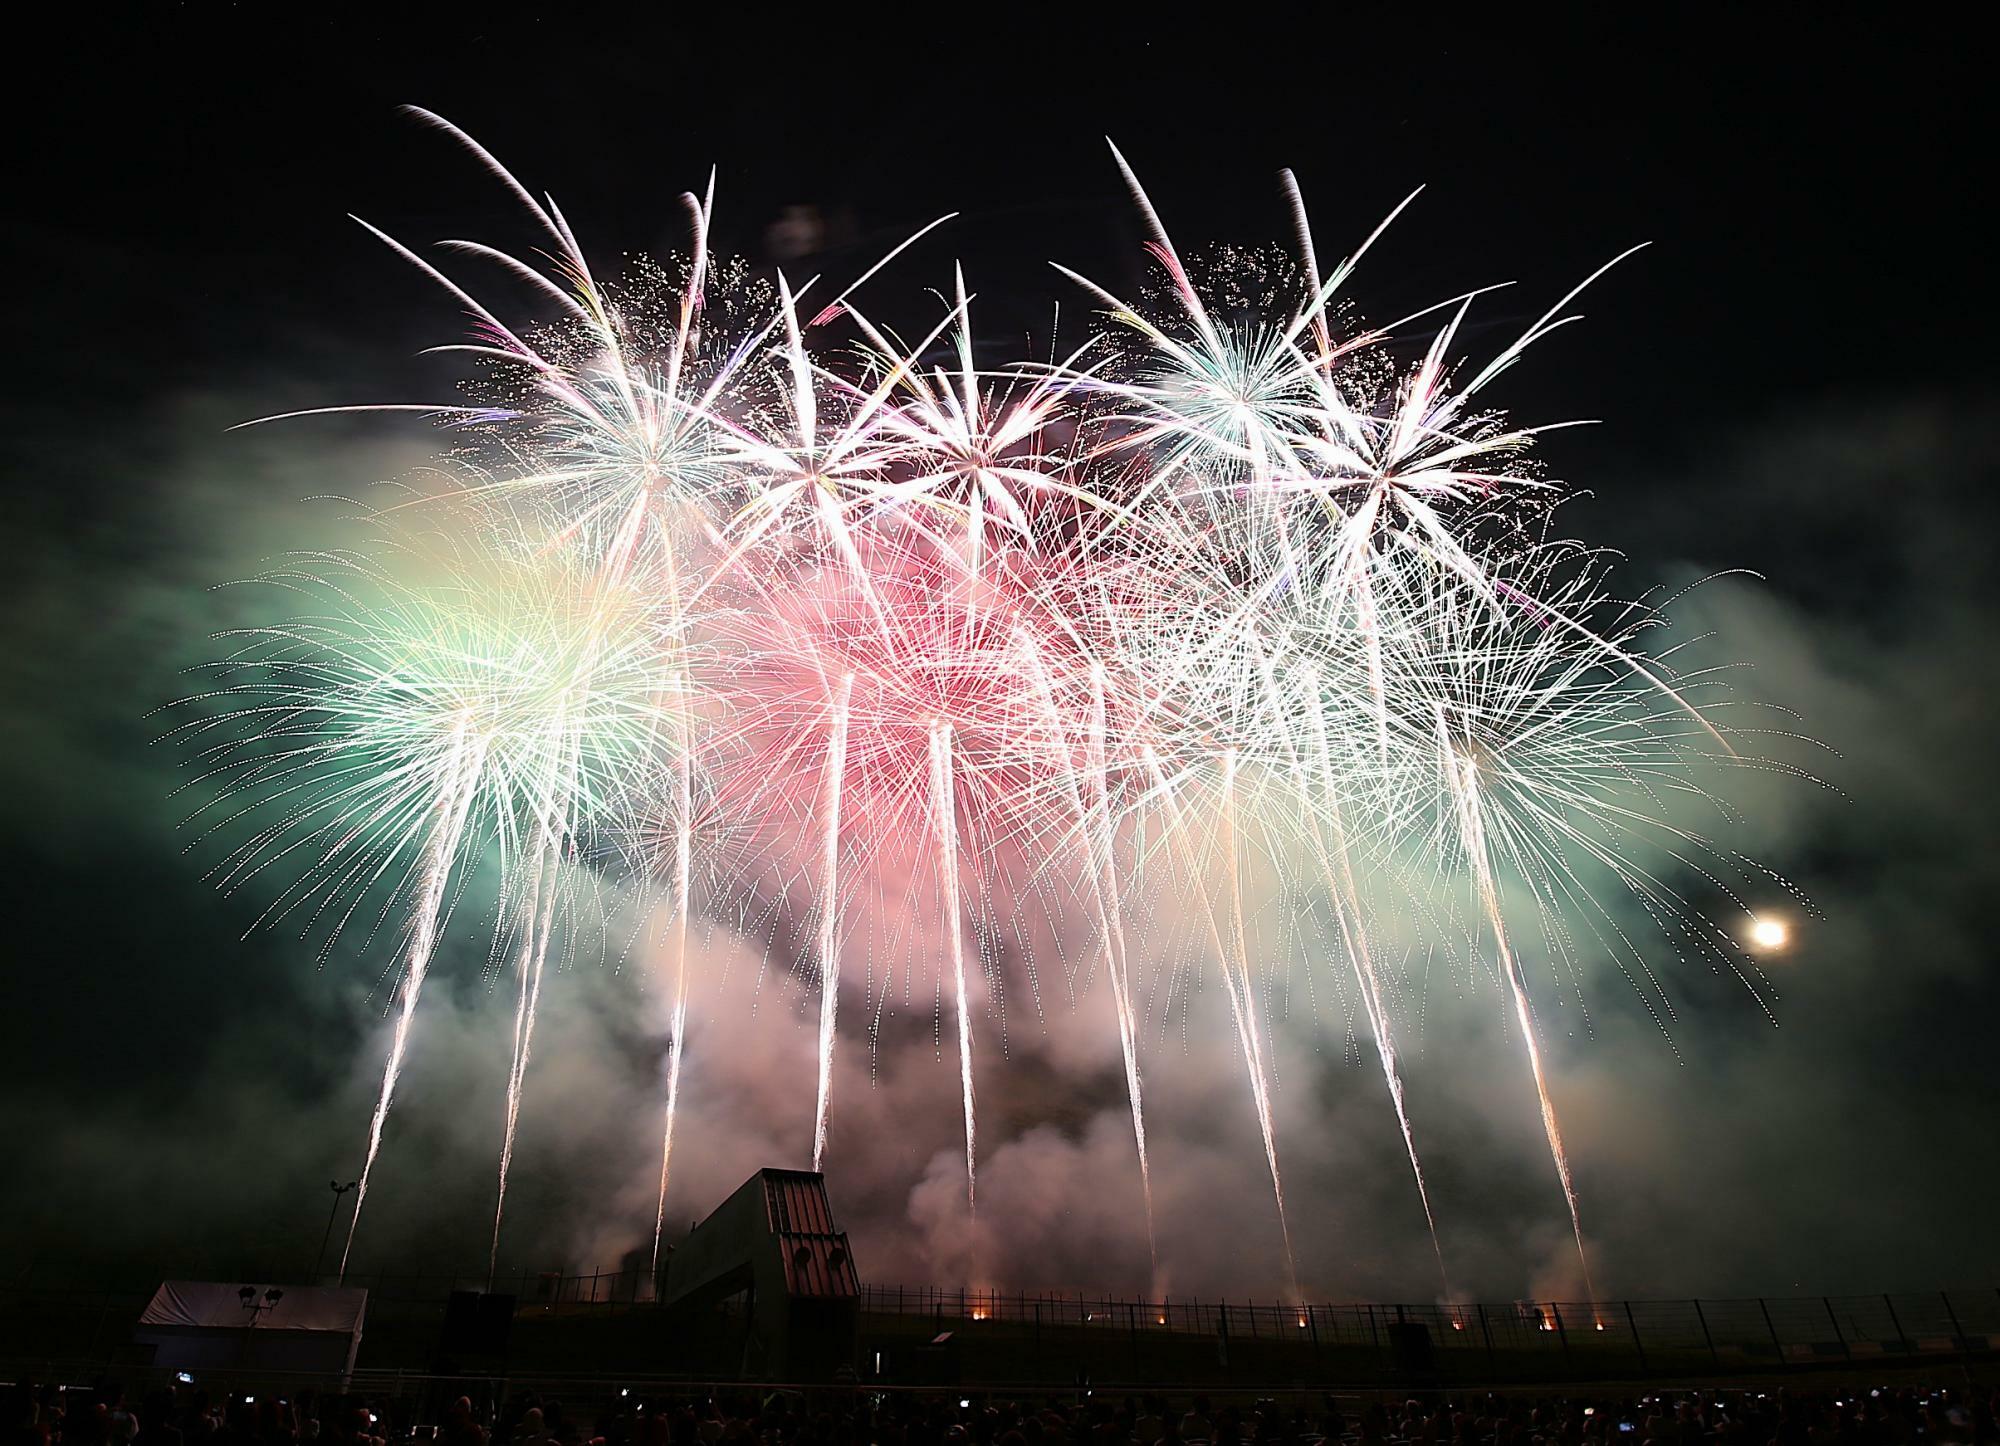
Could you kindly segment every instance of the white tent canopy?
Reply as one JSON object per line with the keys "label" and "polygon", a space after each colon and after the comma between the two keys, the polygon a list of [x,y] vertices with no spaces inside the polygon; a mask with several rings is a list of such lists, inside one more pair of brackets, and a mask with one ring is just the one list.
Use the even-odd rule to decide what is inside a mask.
{"label": "white tent canopy", "polygon": [[367,1295],[365,1289],[275,1285],[268,1282],[165,1281],[159,1286],[140,1317],[134,1341],[154,1347],[154,1364],[178,1370],[344,1374],[352,1370],[364,1323]]}

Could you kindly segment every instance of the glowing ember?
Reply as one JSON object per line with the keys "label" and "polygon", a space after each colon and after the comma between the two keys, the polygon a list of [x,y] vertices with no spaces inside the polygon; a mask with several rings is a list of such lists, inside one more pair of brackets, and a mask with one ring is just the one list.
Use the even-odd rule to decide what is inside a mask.
{"label": "glowing ember", "polygon": [[1782,949],[1789,941],[1789,929],[1783,921],[1769,916],[1755,918],[1749,929],[1750,942],[1759,949],[1768,951]]}

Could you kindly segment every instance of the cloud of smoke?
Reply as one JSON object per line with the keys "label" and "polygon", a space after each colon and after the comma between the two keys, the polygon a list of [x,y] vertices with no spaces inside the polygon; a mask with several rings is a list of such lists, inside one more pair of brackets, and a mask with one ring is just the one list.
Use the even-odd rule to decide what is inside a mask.
{"label": "cloud of smoke", "polygon": [[[1731,980],[1667,972],[1681,1014],[1670,1045],[1615,975],[1589,982],[1590,1024],[1550,989],[1544,1028],[1601,1287],[1619,1293],[1875,1289],[1977,1276],[1996,1166],[1981,1144],[1991,1085],[1977,1066],[1996,991],[1977,923],[1991,894],[1989,690],[1967,667],[1984,654],[1992,604],[1974,584],[1990,535],[1949,474],[1995,454],[1961,410],[1939,403],[1771,424],[1716,464],[1691,496],[1641,486],[1621,528],[1659,549],[1630,578],[1709,562],[1705,503],[1727,496],[1750,527],[1810,527],[1777,549],[1803,582],[1793,591],[1732,579],[1701,587],[1677,609],[1681,627],[1756,665],[1739,687],[1792,706],[1841,756],[1800,756],[1841,791],[1753,774],[1728,783],[1744,820],[1706,825],[1730,847],[1781,866],[1824,907],[1773,967],[1778,1027]],[[41,903],[21,921],[5,1047],[23,1079],[0,1106],[0,1127],[34,1147],[0,1202],[10,1236],[46,1263],[94,1255],[182,1268],[304,1271],[325,1221],[327,1175],[351,1176],[382,1049],[381,952],[351,948],[314,973],[310,946],[283,932],[235,938],[255,911],[211,895],[174,829],[176,772],[145,713],[183,690],[175,671],[205,655],[199,638],[259,604],[208,584],[245,573],[327,518],[294,502],[334,478],[400,474],[410,457],[368,445],[218,435],[244,408],[209,398],[162,422],[164,460],[115,533],[54,528],[6,586],[17,631],[1,715],[6,794],[31,825],[7,843],[8,866]],[[966,1226],[950,1005],[929,973],[902,974],[910,941],[863,917],[847,958],[829,1154],[830,1191],[870,1280],[1144,1291],[1148,1269],[1130,1122],[1102,966],[1073,1001],[1067,979],[1093,972],[1077,931],[1037,940],[1038,1009],[1018,951],[1003,961],[1007,1027],[984,995],[975,1029],[982,1140],[981,1220]],[[651,930],[624,923],[606,960],[585,948],[547,985],[512,1186],[501,1273],[616,1262],[650,1237],[668,1013]],[[1503,1000],[1476,962],[1416,951],[1392,960],[1410,1099],[1456,1287],[1486,1297],[1579,1293],[1562,1207]],[[1302,1276],[1313,1295],[1427,1298],[1437,1292],[1420,1214],[1380,1079],[1330,945],[1288,961],[1261,999],[1274,1019],[1277,1128]],[[1171,1292],[1276,1296],[1284,1274],[1255,1119],[1213,961],[1171,993],[1164,978],[1198,918],[1163,901],[1145,925],[1143,1056],[1162,1262]],[[473,1270],[492,1199],[512,985],[483,978],[491,919],[471,905],[433,975],[355,1259],[362,1271],[429,1259]],[[762,1165],[805,1165],[811,1151],[816,996],[798,931],[731,927],[712,928],[689,1023],[668,1238]],[[1257,917],[1266,939],[1299,900],[1265,896]],[[1882,529],[1878,500],[1894,486],[1903,526]]]}

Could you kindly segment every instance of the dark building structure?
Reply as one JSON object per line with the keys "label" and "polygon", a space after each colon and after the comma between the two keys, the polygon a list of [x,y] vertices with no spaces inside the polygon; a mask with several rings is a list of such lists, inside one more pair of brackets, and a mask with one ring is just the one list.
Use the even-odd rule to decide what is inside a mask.
{"label": "dark building structure", "polygon": [[767,1169],[759,1171],[694,1228],[668,1259],[659,1297],[669,1312],[686,1320],[740,1300],[744,1334],[743,1373],[773,1380],[806,1381],[829,1379],[854,1370],[860,1288],[847,1237],[835,1227],[822,1175],[806,1171]]}

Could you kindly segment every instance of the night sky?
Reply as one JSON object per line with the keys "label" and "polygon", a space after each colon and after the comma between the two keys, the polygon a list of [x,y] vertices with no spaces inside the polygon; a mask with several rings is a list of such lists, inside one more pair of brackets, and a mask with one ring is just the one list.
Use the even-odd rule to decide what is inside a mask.
{"label": "night sky", "polygon": [[[379,962],[248,929],[259,907],[202,881],[214,853],[188,848],[160,709],[252,603],[222,585],[326,534],[326,503],[421,464],[434,438],[414,420],[337,420],[225,433],[244,418],[343,401],[451,399],[452,363],[417,351],[459,337],[455,305],[344,217],[351,210],[415,245],[451,235],[532,246],[530,227],[469,159],[395,109],[416,102],[455,120],[561,205],[594,256],[662,250],[681,240],[679,196],[719,167],[715,245],[766,262],[787,207],[814,208],[828,241],[787,268],[844,277],[944,210],[961,216],[872,286],[887,319],[919,325],[962,258],[987,337],[1045,335],[1052,305],[1080,320],[1086,301],[1047,261],[1125,286],[1139,276],[1141,233],[1102,138],[1120,143],[1180,243],[1287,241],[1277,168],[1297,172],[1324,255],[1345,252],[1416,185],[1428,188],[1367,261],[1350,294],[1376,319],[1503,279],[1470,341],[1496,345],[1613,254],[1653,242],[1586,294],[1585,316],[1509,375],[1499,400],[1524,420],[1604,419],[1548,440],[1549,470],[1590,493],[1563,511],[1566,530],[1624,552],[1628,592],[1752,569],[1697,590],[1680,616],[1751,667],[1738,687],[1797,710],[1822,787],[1758,777],[1738,791],[1747,818],[1722,840],[1793,878],[1824,911],[1775,967],[1777,1027],[1741,991],[1670,976],[1684,1011],[1672,1052],[1613,973],[1593,983],[1597,1028],[1551,1044],[1602,1288],[1611,1293],[1847,1292],[1995,1282],[1996,1119],[1991,558],[1999,432],[1980,204],[1991,164],[1976,139],[1989,80],[1964,38],[1819,10],[1719,8],[1553,29],[1321,6],[1284,23],[1242,6],[1177,29],[1166,8],[1059,26],[1004,7],[875,36],[819,11],[713,10],[696,26],[459,10],[458,21],[279,21],[242,9],[155,6],[80,24],[63,45],[14,62],[7,383],[0,393],[5,538],[0,867],[9,900],[0,1031],[0,1273],[11,1280],[90,1272],[306,1270],[325,1218],[328,1176],[352,1177],[380,1056]],[[613,1265],[646,1219],[660,1025],[631,977],[588,962],[557,981],[524,1129],[507,1268]],[[1056,1018],[989,1078],[988,1210],[1017,1217],[1007,1284],[1138,1288],[1145,1269],[1115,1064],[1100,1030]],[[1564,1289],[1566,1222],[1494,996],[1437,999],[1410,1067],[1445,1235],[1462,1286],[1490,1298]],[[434,1009],[401,1095],[356,1263],[482,1262],[506,1043],[473,944],[440,962]],[[1373,1064],[1298,1031],[1281,1093],[1303,1266],[1315,1294],[1418,1299],[1435,1289],[1421,1224]],[[956,1117],[924,1012],[920,1040],[891,1034],[872,1090],[865,1050],[850,1048],[830,1186],[868,1278],[957,1283],[947,1228]],[[1176,1285],[1272,1294],[1279,1272],[1249,1104],[1211,1091],[1201,1053],[1162,1056],[1153,1125]],[[720,996],[708,1061],[694,1060],[678,1219],[704,1212],[749,1170],[810,1149],[809,1029],[795,993]]]}

